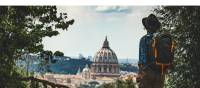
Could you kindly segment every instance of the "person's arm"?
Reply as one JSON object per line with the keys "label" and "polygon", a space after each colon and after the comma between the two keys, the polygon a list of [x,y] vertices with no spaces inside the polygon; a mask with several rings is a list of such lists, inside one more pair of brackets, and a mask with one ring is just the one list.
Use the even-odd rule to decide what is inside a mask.
{"label": "person's arm", "polygon": [[146,59],[146,53],[145,55],[146,50],[145,47],[146,49],[145,42],[145,37],[143,37],[140,39],[139,48],[139,55],[138,68],[139,66],[138,74],[136,78],[136,81],[138,84],[144,75],[143,69],[144,65],[145,57]]}
{"label": "person's arm", "polygon": [[142,37],[140,41],[139,48],[139,60],[138,64],[139,68],[143,68],[143,66],[146,60],[146,50],[145,41],[145,37]]}

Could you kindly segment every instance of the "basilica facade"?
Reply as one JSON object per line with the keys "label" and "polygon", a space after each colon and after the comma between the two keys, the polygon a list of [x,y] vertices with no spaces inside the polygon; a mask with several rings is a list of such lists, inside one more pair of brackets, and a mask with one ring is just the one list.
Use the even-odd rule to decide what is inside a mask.
{"label": "basilica facade", "polygon": [[93,62],[91,66],[91,76],[92,78],[101,77],[119,77],[120,75],[119,73],[120,71],[117,57],[114,51],[110,48],[109,43],[107,39],[107,37],[106,37],[102,47],[95,55],[93,59]]}

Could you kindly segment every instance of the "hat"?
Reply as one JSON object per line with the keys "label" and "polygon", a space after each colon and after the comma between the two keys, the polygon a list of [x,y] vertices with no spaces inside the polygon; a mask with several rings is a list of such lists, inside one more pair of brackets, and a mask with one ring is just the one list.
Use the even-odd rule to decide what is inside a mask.
{"label": "hat", "polygon": [[154,32],[160,28],[161,24],[157,18],[154,14],[150,14],[149,16],[142,19],[142,22],[145,27],[148,31]]}

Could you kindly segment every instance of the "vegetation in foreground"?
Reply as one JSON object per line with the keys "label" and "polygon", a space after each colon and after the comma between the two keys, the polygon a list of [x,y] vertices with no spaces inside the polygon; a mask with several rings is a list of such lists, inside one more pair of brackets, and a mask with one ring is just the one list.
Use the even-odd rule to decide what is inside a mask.
{"label": "vegetation in foreground", "polygon": [[171,33],[176,41],[177,46],[175,54],[174,63],[172,68],[168,75],[168,81],[166,85],[167,88],[198,88],[200,85],[200,74],[199,76],[200,71],[199,66],[200,68],[200,53],[199,55],[200,49],[200,23],[200,7],[198,6],[161,6],[163,7],[159,7],[154,10],[157,15],[160,16],[160,20],[162,23],[162,30],[159,32],[167,31]]}
{"label": "vegetation in foreground", "polygon": [[42,40],[45,37],[50,37],[58,35],[59,33],[57,29],[67,30],[68,26],[73,24],[74,20],[69,20],[67,17],[67,13],[58,13],[57,10],[56,6],[1,6],[0,9],[0,48],[0,62],[0,83],[1,83],[0,87],[3,88],[26,88],[25,83],[15,78],[20,77],[25,77],[27,76],[23,74],[17,70],[15,63],[16,60],[20,59],[20,56],[24,54],[35,53],[39,53],[43,51],[43,47]]}

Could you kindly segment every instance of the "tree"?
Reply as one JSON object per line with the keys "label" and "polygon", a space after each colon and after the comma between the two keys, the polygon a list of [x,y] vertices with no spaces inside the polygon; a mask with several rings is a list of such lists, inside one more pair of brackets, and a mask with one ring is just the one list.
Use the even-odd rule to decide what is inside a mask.
{"label": "tree", "polygon": [[17,86],[12,86],[9,84],[14,84],[18,85],[14,82],[17,82],[17,84],[19,80],[9,80],[10,77],[21,77],[24,75],[20,75],[16,70],[15,65],[15,60],[20,59],[18,58],[26,52],[31,53],[37,53],[43,50],[42,38],[46,37],[50,37],[58,35],[59,33],[57,29],[67,30],[69,25],[73,24],[74,20],[69,20],[66,13],[58,13],[57,10],[56,6],[1,6],[0,9],[0,48],[0,62],[0,83],[1,83],[0,87],[4,88],[7,87],[11,88]]}
{"label": "tree", "polygon": [[122,80],[117,79],[116,82],[117,88],[123,88],[125,84],[126,83]]}
{"label": "tree", "polygon": [[40,57],[46,61],[47,63],[51,61],[52,61],[53,57],[53,55],[52,51],[46,50],[44,52],[43,50],[40,54]]}
{"label": "tree", "polygon": [[128,77],[129,78],[125,80],[125,87],[123,88],[135,88],[136,83],[134,83],[132,77],[133,79],[133,77],[129,75]]}
{"label": "tree", "polygon": [[64,56],[64,53],[59,51],[55,51],[57,52],[54,52],[54,56],[60,56],[60,57]]}
{"label": "tree", "polygon": [[118,79],[115,81],[111,83],[105,83],[101,84],[98,88],[136,88],[136,83],[133,81],[131,76],[129,76],[128,79],[124,80],[120,79]]}
{"label": "tree", "polygon": [[77,88],[90,88],[90,86],[86,84],[79,84],[81,85]]}
{"label": "tree", "polygon": [[114,83],[104,83],[97,88],[115,88],[115,87]]}
{"label": "tree", "polygon": [[43,50],[40,54],[40,57],[41,61],[40,59],[39,69],[40,71],[39,72],[43,74],[47,72],[51,72],[51,70],[49,68],[49,62],[50,64],[53,60],[53,55],[52,51],[46,50],[44,52]]}
{"label": "tree", "polygon": [[166,31],[170,32],[173,36],[176,42],[177,46],[175,53],[173,68],[171,70],[168,75],[168,82],[167,86],[171,88],[198,88],[200,85],[200,74],[199,76],[200,71],[199,66],[200,68],[200,53],[199,55],[200,49],[200,37],[199,39],[200,31],[200,24],[199,26],[200,20],[200,7],[194,6],[187,7],[185,6],[163,6],[155,9],[156,14],[159,16],[162,24],[162,30],[159,31],[161,32]]}
{"label": "tree", "polygon": [[98,82],[94,80],[95,81],[89,81],[89,83],[88,83],[90,86],[90,88],[95,88],[97,84],[98,86],[99,82]]}

